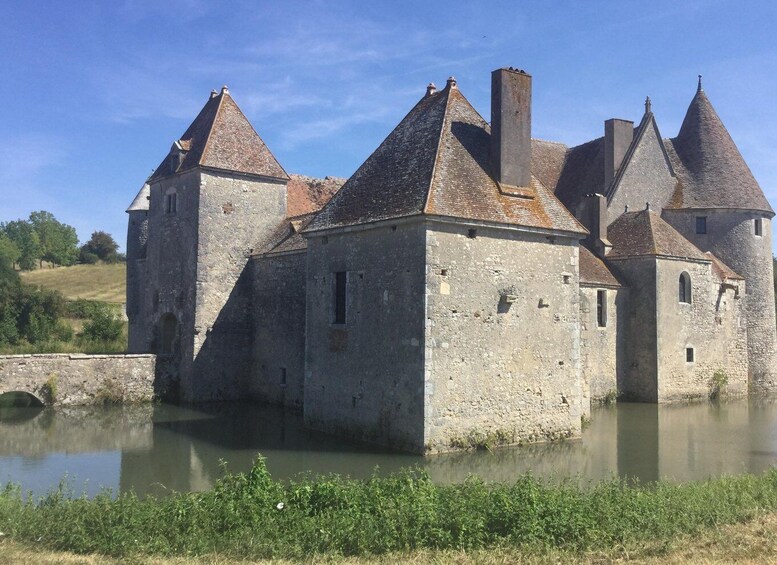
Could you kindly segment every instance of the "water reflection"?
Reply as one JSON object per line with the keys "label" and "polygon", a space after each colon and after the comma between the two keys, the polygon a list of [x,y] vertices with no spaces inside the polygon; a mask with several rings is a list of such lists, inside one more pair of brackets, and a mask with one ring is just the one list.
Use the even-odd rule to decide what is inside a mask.
{"label": "water reflection", "polygon": [[525,472],[552,478],[574,478],[583,482],[623,475],[645,481],[667,478],[687,480],[731,473],[760,472],[772,465],[777,457],[777,404],[772,400],[745,401],[677,406],[627,404],[595,410],[581,440],[484,452],[448,454],[425,458],[355,444],[302,428],[300,417],[274,408],[240,404],[215,404],[195,407],[151,406],[64,409],[23,412],[17,419],[0,421],[0,482],[13,481],[42,495],[67,473],[77,492],[95,493],[102,487],[145,494],[208,489],[222,473],[224,464],[232,471],[247,471],[258,452],[264,455],[272,475],[285,479],[307,471],[316,474],[336,473],[365,478],[375,472],[386,474],[408,466],[424,467],[438,483],[459,482],[472,473],[491,481],[508,481]]}

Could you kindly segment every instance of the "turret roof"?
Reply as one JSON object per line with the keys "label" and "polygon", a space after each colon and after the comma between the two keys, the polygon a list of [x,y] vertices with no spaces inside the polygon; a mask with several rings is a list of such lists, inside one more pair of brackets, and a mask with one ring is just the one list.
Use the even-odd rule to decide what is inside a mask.
{"label": "turret roof", "polygon": [[614,247],[608,255],[608,259],[623,257],[648,256],[661,256],[708,261],[712,260],[666,222],[654,211],[646,209],[638,212],[627,212],[618,217],[608,228],[607,237]]}
{"label": "turret roof", "polygon": [[315,218],[308,229],[316,230],[360,224],[421,214],[540,228],[582,234],[586,230],[537,178],[533,176],[531,186],[511,192],[497,183],[491,175],[489,162],[490,130],[488,125],[456,87],[455,81],[451,80],[443,91],[427,93],[360,167]]}
{"label": "turret roof", "polygon": [[[200,166],[205,167],[279,179],[288,180],[288,176],[232,98],[227,88],[223,87],[220,93],[213,93],[201,111],[159,166],[148,181],[154,181],[164,177]],[[178,152],[181,156],[180,163],[175,160]]]}
{"label": "turret roof", "polygon": [[139,211],[145,211],[149,210],[150,185],[146,182],[141,188],[126,211],[126,212]]}
{"label": "turret roof", "polygon": [[700,86],[691,102],[677,137],[670,140],[665,144],[673,166],[681,181],[668,208],[725,208],[758,210],[774,214],[760,187],[703,90]]}

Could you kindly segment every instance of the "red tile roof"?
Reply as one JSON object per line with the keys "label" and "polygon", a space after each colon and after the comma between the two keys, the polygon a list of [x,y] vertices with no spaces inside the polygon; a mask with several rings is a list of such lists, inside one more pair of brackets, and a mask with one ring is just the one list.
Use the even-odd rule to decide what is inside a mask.
{"label": "red tile roof", "polygon": [[580,285],[590,285],[614,287],[618,287],[622,286],[607,266],[605,262],[586,247],[581,245],[579,249],[579,261]]}
{"label": "red tile roof", "polygon": [[[225,87],[220,94],[212,95],[198,115],[149,179],[150,182],[200,166],[273,178],[287,180],[288,176],[229,94]],[[175,161],[176,145],[180,150],[182,158],[180,164]]]}
{"label": "red tile roof", "polygon": [[606,258],[611,259],[621,257],[650,256],[661,256],[710,261],[709,258],[652,210],[643,210],[638,212],[629,212],[625,213],[615,220],[608,228],[607,237],[614,247]]}

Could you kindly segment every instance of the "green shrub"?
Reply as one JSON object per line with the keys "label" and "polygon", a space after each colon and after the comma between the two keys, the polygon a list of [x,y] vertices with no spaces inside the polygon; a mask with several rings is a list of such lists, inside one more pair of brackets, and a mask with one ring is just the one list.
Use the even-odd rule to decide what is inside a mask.
{"label": "green shrub", "polygon": [[89,315],[87,322],[84,324],[81,336],[84,340],[93,341],[111,342],[119,340],[122,336],[123,328],[123,323],[118,317],[108,306],[97,309]]}

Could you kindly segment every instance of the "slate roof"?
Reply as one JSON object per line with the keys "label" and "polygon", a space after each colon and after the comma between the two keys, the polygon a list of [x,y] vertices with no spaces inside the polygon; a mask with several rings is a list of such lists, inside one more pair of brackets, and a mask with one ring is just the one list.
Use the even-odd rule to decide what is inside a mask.
{"label": "slate roof", "polygon": [[558,183],[565,161],[567,150],[567,146],[562,143],[543,140],[531,139],[531,146],[532,151],[531,160],[531,170],[533,175],[546,187],[553,190]]}
{"label": "slate roof", "polygon": [[149,210],[150,185],[145,182],[130,205],[125,212],[140,211],[145,211]]}
{"label": "slate roof", "polygon": [[670,159],[680,181],[669,208],[727,208],[760,210],[774,215],[774,212],[704,91],[700,87],[689,107],[677,137],[665,142]]}
{"label": "slate roof", "polygon": [[346,179],[328,176],[322,179],[295,174],[291,174],[287,187],[287,216],[296,216],[319,210],[326,204],[345,182]]}
{"label": "slate roof", "polygon": [[618,217],[608,228],[607,237],[614,247],[607,256],[608,260],[616,258],[643,256],[661,256],[710,261],[708,257],[666,222],[655,212],[651,210],[644,210],[636,212],[627,212]]}
{"label": "slate roof", "polygon": [[[531,186],[516,190],[499,186],[490,173],[490,128],[457,88],[454,81],[450,81],[444,90],[423,97],[308,226],[309,231],[360,224],[423,214],[549,229],[584,234],[585,229],[537,178],[533,178]],[[510,195],[511,191],[523,196]]]}
{"label": "slate roof", "polygon": [[[149,182],[200,166],[286,180],[288,176],[232,98],[225,86],[219,94],[213,94],[195,119],[150,177]],[[179,166],[175,166],[174,156],[178,149],[182,152],[183,157]]]}
{"label": "slate roof", "polygon": [[590,285],[599,286],[618,287],[622,286],[607,266],[603,260],[582,244],[579,249],[579,261],[580,285]]}
{"label": "slate roof", "polygon": [[605,190],[604,183],[604,138],[601,137],[575,147],[568,149],[565,158],[564,164],[559,176],[557,184],[553,187],[556,196],[569,210],[575,210],[585,194],[601,193]]}

